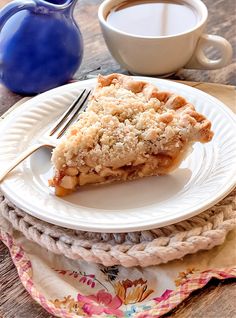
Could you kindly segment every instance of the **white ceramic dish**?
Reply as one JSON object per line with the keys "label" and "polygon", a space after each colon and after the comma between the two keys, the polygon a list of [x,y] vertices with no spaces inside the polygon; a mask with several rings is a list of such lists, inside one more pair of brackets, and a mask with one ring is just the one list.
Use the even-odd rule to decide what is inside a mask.
{"label": "white ceramic dish", "polygon": [[[51,176],[52,172],[49,149],[42,149],[26,160],[10,174],[1,185],[1,190],[12,202],[32,215],[54,224],[74,229],[103,232],[121,232],[134,231],[153,228],[175,223],[197,214],[210,207],[226,195],[236,184],[236,123],[234,115],[226,106],[216,99],[196,89],[182,84],[159,79],[137,77],[141,79],[152,82],[161,88],[177,92],[185,97],[196,106],[197,110],[207,116],[212,122],[215,135],[212,142],[204,145],[196,144],[193,151],[175,172],[167,176],[146,178],[132,182],[93,186],[87,186],[64,198],[55,197],[52,189],[48,187],[47,181]],[[86,87],[94,87],[95,79],[71,84],[54,89],[38,96],[26,102],[15,111],[7,116],[0,126],[0,167],[3,168],[6,163],[35,141],[39,135],[46,131],[55,120],[75,98],[79,90]]]}

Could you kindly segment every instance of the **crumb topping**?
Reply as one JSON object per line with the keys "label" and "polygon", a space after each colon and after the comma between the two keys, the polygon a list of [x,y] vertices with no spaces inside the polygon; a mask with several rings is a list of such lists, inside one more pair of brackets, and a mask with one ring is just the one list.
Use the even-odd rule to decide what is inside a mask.
{"label": "crumb topping", "polygon": [[105,168],[117,169],[121,167],[140,164],[144,162],[151,156],[164,155],[174,159],[179,152],[186,148],[186,144],[191,144],[196,141],[205,142],[210,141],[213,135],[211,131],[211,123],[202,115],[196,112],[194,106],[178,95],[160,91],[151,84],[134,80],[128,76],[117,74],[112,74],[108,76],[99,76],[97,86],[85,112],[80,115],[78,121],[70,127],[65,137],[53,152],[52,161],[58,171],[64,170],[69,167],[75,167],[81,172],[88,173],[92,171],[98,173]]}

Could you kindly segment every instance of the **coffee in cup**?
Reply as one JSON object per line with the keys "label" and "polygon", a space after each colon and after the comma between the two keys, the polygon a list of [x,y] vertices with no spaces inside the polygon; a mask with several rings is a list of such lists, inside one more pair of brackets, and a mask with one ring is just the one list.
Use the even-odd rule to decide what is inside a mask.
{"label": "coffee in cup", "polygon": [[138,36],[151,36],[155,37],[168,36],[179,34],[195,27],[200,18],[194,8],[189,5],[185,5],[181,2],[169,1],[145,1],[135,0],[133,1],[127,1],[123,2],[111,9],[106,18],[107,23],[113,27],[123,32]]}

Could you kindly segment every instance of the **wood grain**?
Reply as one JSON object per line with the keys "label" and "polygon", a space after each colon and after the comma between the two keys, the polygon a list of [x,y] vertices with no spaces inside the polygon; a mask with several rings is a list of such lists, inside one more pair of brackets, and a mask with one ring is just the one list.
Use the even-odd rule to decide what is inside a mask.
{"label": "wood grain", "polygon": [[[75,79],[83,79],[88,77],[92,74],[118,72],[127,73],[114,61],[106,47],[99,28],[97,17],[97,11],[98,5],[103,1],[95,0],[80,0],[76,6],[75,11],[75,18],[80,26],[84,39],[85,49],[84,58],[81,67],[75,75]],[[209,18],[207,28],[208,33],[221,35],[230,41],[233,47],[234,53],[233,59],[231,64],[223,69],[212,71],[181,70],[172,78],[192,81],[207,82],[236,85],[236,36],[235,32],[236,18],[236,4],[235,0],[204,0],[209,10]],[[230,280],[224,283],[220,283],[214,280],[201,290],[194,293],[173,311],[164,317],[183,318],[236,318],[236,308],[235,304],[236,294],[236,281]],[[0,242],[0,318],[53,318],[46,311],[35,302],[32,299],[24,289],[18,278],[17,272],[12,262],[8,251],[4,245]],[[8,91],[4,86],[0,84],[0,115],[23,97]],[[11,1],[9,0],[0,0],[0,7]]]}

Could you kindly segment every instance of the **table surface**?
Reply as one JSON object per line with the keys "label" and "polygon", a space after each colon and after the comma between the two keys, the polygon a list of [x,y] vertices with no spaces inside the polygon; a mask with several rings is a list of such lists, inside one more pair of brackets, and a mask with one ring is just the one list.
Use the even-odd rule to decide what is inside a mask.
{"label": "table surface", "polygon": [[[211,71],[187,70],[181,70],[172,78],[191,81],[216,83],[236,85],[236,0],[204,0],[209,10],[209,18],[207,28],[207,33],[221,35],[231,42],[234,52],[232,63],[226,67],[222,69]],[[99,73],[104,74],[115,72],[127,73],[113,60],[107,49],[101,34],[97,19],[97,8],[102,1],[98,0],[81,0],[76,4],[74,15],[81,29],[84,39],[85,49],[83,63],[81,67],[75,75],[75,79],[85,79],[90,75],[94,75]],[[187,318],[231,318],[236,317],[235,297],[236,295],[236,284],[235,280],[229,280],[226,282],[220,283],[216,281],[212,281],[204,288],[198,291],[193,294],[173,311],[164,317]],[[0,242],[0,318],[47,318],[52,317],[45,310],[32,300],[19,281],[16,270],[12,262],[7,248]],[[0,84],[0,115],[12,106],[12,105],[23,97],[12,93]],[[10,0],[0,0],[0,7],[4,6]]]}

